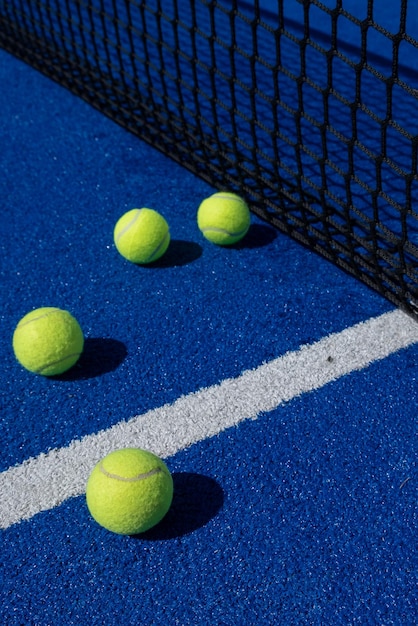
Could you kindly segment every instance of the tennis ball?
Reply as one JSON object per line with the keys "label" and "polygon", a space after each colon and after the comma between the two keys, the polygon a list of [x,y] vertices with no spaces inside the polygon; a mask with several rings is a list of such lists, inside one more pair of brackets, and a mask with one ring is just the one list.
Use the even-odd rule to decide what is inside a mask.
{"label": "tennis ball", "polygon": [[117,222],[114,229],[114,241],[117,249],[122,256],[133,263],[140,264],[147,264],[157,260],[166,252],[170,242],[170,236],[168,223],[163,216],[153,209],[145,208],[135,208],[124,214]]}
{"label": "tennis ball", "polygon": [[151,528],[161,521],[168,511],[171,505],[173,494],[173,483],[171,475],[165,463],[153,453],[137,448],[126,448],[113,451],[102,459],[93,469],[87,482],[86,491],[86,498],[88,509],[95,520],[103,527],[115,533],[126,535],[131,535],[141,533]]}
{"label": "tennis ball", "polygon": [[250,212],[248,206],[244,200],[234,193],[224,192],[218,192],[205,199],[200,205],[198,209],[197,218],[198,226],[203,235],[210,241],[219,245],[231,245],[239,241],[245,236],[249,229],[250,225]]}
{"label": "tennis ball", "polygon": [[83,333],[77,321],[68,311],[53,307],[42,307],[34,310],[25,315],[19,322],[13,334],[13,349],[16,357],[22,366],[32,372],[48,376],[57,375],[66,371],[76,363],[83,350],[84,340]]}

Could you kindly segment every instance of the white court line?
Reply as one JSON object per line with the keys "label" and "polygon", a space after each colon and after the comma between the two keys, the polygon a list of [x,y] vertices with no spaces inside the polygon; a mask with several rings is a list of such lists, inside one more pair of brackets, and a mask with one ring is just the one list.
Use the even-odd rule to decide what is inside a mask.
{"label": "white court line", "polygon": [[39,512],[51,509],[71,497],[81,495],[85,489],[85,483],[92,468],[104,455],[117,448],[131,446],[146,448],[165,458],[199,441],[215,435],[247,419],[255,419],[261,412],[267,412],[304,393],[320,388],[328,383],[354,371],[363,369],[373,362],[384,358],[401,349],[418,342],[418,323],[398,309],[326,337],[315,343],[286,354],[232,379],[227,379],[216,385],[179,398],[174,402],[119,423],[107,429],[72,442],[66,447],[49,451],[0,473],[0,528],[4,529],[22,520],[28,519]]}

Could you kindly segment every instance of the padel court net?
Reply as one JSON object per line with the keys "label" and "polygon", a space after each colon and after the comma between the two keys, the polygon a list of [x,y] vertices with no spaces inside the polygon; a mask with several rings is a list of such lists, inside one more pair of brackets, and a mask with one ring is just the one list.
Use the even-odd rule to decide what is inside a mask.
{"label": "padel court net", "polygon": [[72,91],[105,114],[216,187],[241,193],[257,215],[348,271],[409,312],[418,315],[418,19],[413,1],[401,0],[263,0],[248,2],[237,0],[0,0],[0,46]]}

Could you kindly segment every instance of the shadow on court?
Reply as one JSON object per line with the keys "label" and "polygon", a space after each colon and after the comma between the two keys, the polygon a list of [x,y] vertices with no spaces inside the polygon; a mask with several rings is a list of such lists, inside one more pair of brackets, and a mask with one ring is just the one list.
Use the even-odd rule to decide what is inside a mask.
{"label": "shadow on court", "polygon": [[166,252],[161,258],[150,264],[139,266],[142,268],[159,268],[178,267],[187,265],[197,260],[202,255],[203,249],[199,244],[191,241],[172,239]]}
{"label": "shadow on court", "polygon": [[256,223],[252,223],[248,232],[242,240],[228,247],[238,249],[252,249],[261,248],[270,244],[275,240],[278,235],[278,231],[270,226]]}
{"label": "shadow on court", "polygon": [[172,473],[174,488],[173,502],[169,511],[165,517],[158,525],[146,532],[133,537],[143,540],[165,540],[172,539],[186,535],[206,525],[210,520],[214,518],[221,509],[224,501],[224,493],[219,483],[212,478],[195,473]]}
{"label": "shadow on court", "polygon": [[86,338],[83,352],[78,361],[71,369],[58,376],[50,377],[55,380],[71,381],[87,379],[97,377],[117,369],[127,356],[127,348],[123,342],[110,338]]}

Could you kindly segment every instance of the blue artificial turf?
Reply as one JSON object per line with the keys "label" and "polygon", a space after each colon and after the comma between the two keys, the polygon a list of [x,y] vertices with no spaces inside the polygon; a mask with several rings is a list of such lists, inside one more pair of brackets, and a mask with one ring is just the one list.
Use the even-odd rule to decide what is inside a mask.
{"label": "blue artificial turf", "polygon": [[[0,388],[4,446],[1,469],[39,453],[171,401],[184,394],[237,375],[279,355],[391,308],[381,297],[255,218],[247,240],[230,249],[219,248],[204,240],[197,227],[196,212],[200,201],[214,190],[173,163],[43,77],[2,52],[0,107],[2,111],[0,168],[3,173],[0,193],[4,216],[1,238],[2,261],[0,270],[3,301],[1,344],[4,381],[13,380],[13,393],[5,382]],[[57,380],[37,377],[19,367],[10,346],[15,325],[27,311],[42,306],[58,306],[72,311],[86,335],[86,349],[77,367]],[[134,266],[118,255],[113,243],[113,227],[120,214],[136,206],[148,206],[161,211],[170,224],[172,243],[165,257],[151,267]],[[19,108],[13,105],[19,94]]]}
{"label": "blue artificial turf", "polygon": [[60,507],[2,533],[3,574],[1,618],[8,624],[125,624],[255,624],[260,625],[385,624],[412,625],[416,616],[417,555],[415,542],[416,512],[416,458],[414,442],[416,427],[409,397],[416,394],[410,372],[417,368],[418,352],[416,346],[273,411],[178,453],[167,461],[174,478],[175,492],[174,505],[162,524],[139,538],[121,537],[104,530],[91,520],[83,497],[72,499]]}
{"label": "blue artificial turf", "polygon": [[[198,232],[195,217],[198,204],[213,189],[20,62],[0,52],[0,208],[2,214],[0,276],[2,307],[0,318],[0,404],[1,470],[27,459],[229,377],[394,307],[363,285],[255,218],[247,239],[229,250],[210,245]],[[82,496],[1,532],[0,622],[12,626],[147,624],[164,625],[378,625],[413,626],[417,617],[416,486],[416,379],[418,348],[412,347],[358,372],[182,451],[166,460],[174,476],[175,496],[172,509],[161,525],[140,538],[118,537],[97,526],[90,517]],[[29,309],[46,305],[66,307],[76,316],[86,334],[86,349],[77,367],[59,378],[47,379],[25,372],[14,358],[10,343],[15,324]],[[137,267],[120,258],[111,240],[114,223],[124,211],[143,204],[161,211],[170,222],[172,243],[166,256],[151,267]]]}

